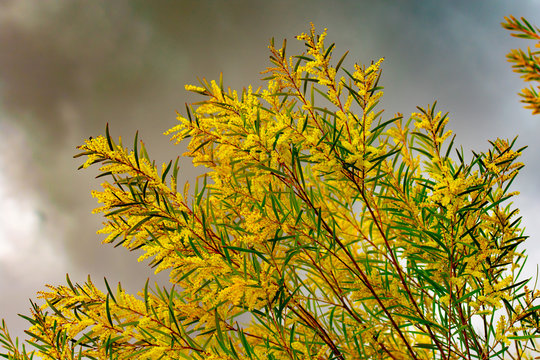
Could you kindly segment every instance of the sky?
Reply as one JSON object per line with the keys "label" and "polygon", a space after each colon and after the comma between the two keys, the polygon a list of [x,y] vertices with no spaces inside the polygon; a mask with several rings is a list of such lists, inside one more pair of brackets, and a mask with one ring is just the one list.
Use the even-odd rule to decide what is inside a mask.
{"label": "sky", "polygon": [[[235,89],[263,85],[261,72],[270,65],[267,47],[272,36],[279,45],[284,37],[293,50],[294,36],[307,31],[312,21],[319,31],[328,27],[327,43],[336,42],[335,56],[350,50],[345,66],[350,68],[353,62],[366,63],[384,57],[382,81],[386,93],[380,105],[387,120],[398,111],[408,115],[419,106],[427,107],[437,99],[437,109],[450,114],[449,125],[465,152],[487,150],[489,139],[518,137],[518,147],[529,145],[521,159],[525,165],[513,187],[521,193],[515,200],[529,239],[525,246],[529,255],[527,275],[534,276],[540,257],[540,185],[540,119],[521,107],[517,94],[524,85],[505,58],[510,49],[528,45],[524,41],[511,37],[500,25],[506,15],[522,16],[539,25],[540,1],[455,1],[271,0],[186,1],[102,0],[0,0],[0,318],[4,318],[14,336],[22,336],[29,324],[16,314],[29,314],[30,302],[46,284],[64,285],[67,272],[73,282],[83,283],[89,275],[102,290],[105,275],[110,284],[120,283],[132,294],[143,288],[147,278],[166,286],[167,274],[156,275],[143,263],[137,263],[138,254],[100,243],[104,236],[96,234],[104,218],[90,213],[97,205],[89,191],[100,188],[97,168],[76,170],[83,160],[72,158],[86,138],[103,134],[108,123],[113,137],[132,140],[137,130],[157,164],[181,155],[185,148],[170,142],[162,133],[176,124],[176,110],[183,112],[184,104],[199,100],[184,90],[184,84],[198,84],[197,78],[217,79],[222,72],[225,85]],[[192,180],[202,171],[186,159],[181,162],[181,181]]]}

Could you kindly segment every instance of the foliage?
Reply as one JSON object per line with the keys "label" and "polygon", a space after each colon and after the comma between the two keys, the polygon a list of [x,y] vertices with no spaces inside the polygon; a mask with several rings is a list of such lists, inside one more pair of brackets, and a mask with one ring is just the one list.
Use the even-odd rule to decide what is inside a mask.
{"label": "foliage", "polygon": [[[150,258],[155,271],[169,270],[172,288],[151,288],[147,283],[136,298],[122,289],[99,291],[90,279],[83,285],[51,286],[38,297],[46,301],[43,306],[33,305],[29,333],[40,357],[54,359],[130,359],[492,359],[512,356],[523,358],[538,336],[538,307],[533,304],[540,294],[529,289],[526,281],[517,281],[525,258],[518,247],[524,240],[517,209],[512,207],[510,186],[522,165],[517,159],[523,149],[514,150],[515,140],[493,140],[489,152],[475,153],[467,163],[462,150],[455,150],[450,130],[445,130],[450,117],[430,107],[420,108],[405,121],[401,114],[384,120],[378,106],[383,93],[380,85],[381,59],[366,67],[355,64],[351,72],[341,68],[346,54],[332,66],[333,44],[325,48],[326,30],[318,36],[313,27],[309,33],[296,37],[307,46],[304,54],[287,58],[284,44],[281,50],[270,44],[272,66],[265,71],[268,88],[254,91],[251,87],[239,94],[213,81],[185,87],[207,98],[187,108],[187,117],[179,116],[180,124],[167,132],[178,143],[190,139],[186,155],[207,168],[190,197],[187,182],[182,191],[177,191],[178,161],[164,164],[159,172],[136,135],[132,150],[114,142],[107,126],[106,135],[87,140],[78,156],[88,157],[82,168],[100,162],[101,176],[110,176],[113,182],[104,182],[102,191],[94,193],[107,220],[100,232],[108,234],[104,242],[144,251],[139,260]],[[11,359],[26,359],[29,355],[12,342],[4,325],[0,338]]]}
{"label": "foliage", "polygon": [[[520,73],[522,78],[527,82],[540,81],[540,51],[533,51],[528,47],[527,53],[520,49],[513,49],[507,56],[508,61],[513,63],[514,72]],[[521,17],[521,22],[511,15],[510,17],[505,17],[505,22],[501,24],[504,28],[512,32],[512,36],[525,39],[530,39],[539,41],[535,45],[536,48],[540,48],[540,29],[531,25],[525,18]],[[518,94],[523,98],[520,102],[526,103],[525,108],[531,109],[533,114],[540,114],[540,97],[537,90],[540,86],[525,88]]]}

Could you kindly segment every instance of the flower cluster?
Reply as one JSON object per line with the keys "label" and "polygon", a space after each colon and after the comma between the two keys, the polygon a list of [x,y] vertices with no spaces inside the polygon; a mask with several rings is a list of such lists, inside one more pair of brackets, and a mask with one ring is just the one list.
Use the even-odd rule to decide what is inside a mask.
{"label": "flower cluster", "polygon": [[[524,257],[517,247],[525,240],[509,188],[523,164],[516,162],[523,149],[514,150],[515,142],[497,139],[486,153],[474,153],[469,163],[453,146],[448,115],[435,111],[435,104],[412,114],[405,123],[401,114],[384,120],[379,105],[383,94],[380,82],[382,58],[366,67],[355,63],[353,72],[341,68],[346,54],[333,66],[334,45],[326,46],[326,30],[318,36],[313,25],[310,32],[296,37],[306,45],[306,53],[287,58],[285,45],[279,49],[270,44],[272,66],[266,70],[268,85],[265,89],[244,89],[241,93],[224,88],[222,79],[185,87],[206,99],[187,108],[186,116],[178,115],[179,124],[165,133],[178,143],[188,140],[186,156],[205,168],[191,197],[187,183],[182,194],[177,189],[178,160],[157,168],[136,136],[132,151],[114,143],[107,126],[106,135],[88,140],[79,148],[87,159],[82,168],[100,162],[102,175],[113,178],[92,194],[102,205],[94,211],[105,215],[104,242],[142,250],[141,261],[149,259],[156,272],[170,271],[171,289],[145,286],[136,298],[122,290],[101,292],[89,281],[84,285],[53,286],[38,295],[46,304],[34,305],[29,333],[43,358],[250,359],[488,359],[508,356],[510,344],[523,357],[539,331],[538,292],[529,290],[519,276]],[[0,332],[0,340],[15,360],[29,358],[12,344],[8,332]],[[481,332],[474,325],[478,320],[484,325]]]}

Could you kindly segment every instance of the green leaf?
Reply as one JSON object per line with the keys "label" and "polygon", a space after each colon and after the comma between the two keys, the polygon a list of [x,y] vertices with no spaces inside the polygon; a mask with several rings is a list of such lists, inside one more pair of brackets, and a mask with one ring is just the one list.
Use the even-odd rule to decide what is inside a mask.
{"label": "green leaf", "polygon": [[377,130],[383,129],[389,124],[393,123],[403,118],[402,116],[396,116],[396,117],[378,124],[373,130],[371,130],[373,133],[379,131]]}
{"label": "green leaf", "polygon": [[170,160],[164,172],[163,173],[161,178],[163,183],[165,183],[165,180],[166,176],[170,169],[172,164],[172,160]]}
{"label": "green leaf", "polygon": [[107,318],[112,328],[113,327],[114,327],[113,321],[111,315],[110,309],[109,298],[110,297],[109,293],[107,293],[106,298],[106,312]]}
{"label": "green leaf", "polygon": [[75,286],[74,287],[69,277],[69,275],[70,274],[66,273],[66,280],[68,284],[68,285],[72,291],[75,295],[79,295],[79,292]]}
{"label": "green leaf", "polygon": [[138,131],[137,131],[135,136],[134,143],[134,154],[138,170],[139,168],[140,170],[140,166],[138,154],[138,147],[137,149],[138,143]]}
{"label": "green leaf", "polygon": [[458,305],[459,304],[463,303],[466,299],[470,298],[479,293],[484,289],[481,288],[479,288],[474,290],[469,292],[470,293],[465,294],[461,297],[455,301]]}
{"label": "green leaf", "polygon": [[346,56],[348,55],[349,51],[346,51],[342,56],[338,62],[335,68],[336,72],[337,74],[337,72],[341,66]]}
{"label": "green leaf", "polygon": [[414,323],[418,323],[424,325],[425,325],[436,328],[445,334],[446,334],[447,330],[447,329],[436,323],[419,317],[397,312],[393,313],[393,316],[396,316],[404,318],[410,320]]}
{"label": "green leaf", "polygon": [[113,144],[114,144],[109,133],[109,126],[107,122],[106,127],[106,136],[110,151],[114,151],[114,147]]}
{"label": "green leaf", "polygon": [[264,261],[268,263],[270,263],[263,253],[254,249],[249,248],[245,248],[234,246],[224,246],[225,249],[234,250],[238,251],[239,252],[243,252],[255,254],[259,257]]}
{"label": "green leaf", "polygon": [[129,235],[136,231],[146,222],[154,216],[147,216],[141,220],[134,225],[128,230],[127,235]]}
{"label": "green leaf", "polygon": [[114,297],[113,293],[110,288],[107,280],[105,276],[104,279],[108,293],[109,295],[110,293],[111,299],[112,297],[114,303],[116,304],[117,302],[115,298]]}
{"label": "green leaf", "polygon": [[144,300],[146,311],[147,314],[149,309],[148,294],[148,287],[149,279],[148,277],[144,287]]}
{"label": "green leaf", "polygon": [[324,56],[324,60],[325,58],[326,60],[331,53],[335,46],[335,43],[332,43],[325,52]]}

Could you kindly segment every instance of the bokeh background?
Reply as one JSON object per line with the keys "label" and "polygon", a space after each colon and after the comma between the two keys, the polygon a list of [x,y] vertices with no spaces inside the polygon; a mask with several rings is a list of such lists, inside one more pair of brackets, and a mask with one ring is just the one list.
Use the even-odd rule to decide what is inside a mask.
{"label": "bokeh background", "polygon": [[[238,0],[219,1],[111,0],[0,0],[0,318],[5,318],[13,334],[21,337],[28,324],[16,314],[29,314],[30,301],[45,284],[64,284],[68,272],[73,282],[84,282],[88,275],[104,290],[103,276],[112,284],[119,282],[133,294],[142,288],[148,277],[163,285],[167,283],[166,273],[156,277],[144,263],[137,263],[138,254],[100,243],[104,236],[95,234],[103,219],[90,213],[96,205],[89,192],[99,187],[96,169],[76,170],[83,160],[71,158],[85,138],[102,134],[108,122],[114,138],[120,135],[130,144],[137,129],[155,161],[162,163],[184,152],[183,145],[175,146],[161,133],[176,124],[176,110],[183,112],[184,103],[199,100],[184,90],[184,83],[197,84],[197,78],[217,79],[222,71],[225,84],[239,90],[250,84],[262,85],[260,72],[269,65],[267,46],[271,37],[289,39],[289,48],[297,48],[293,36],[307,31],[311,20],[319,30],[328,27],[328,43],[337,42],[336,56],[349,49],[348,68],[354,60],[365,64],[384,56],[382,84],[386,91],[381,105],[387,118],[399,111],[407,116],[417,105],[426,106],[438,99],[438,110],[451,113],[449,126],[457,135],[456,144],[462,144],[465,152],[487,150],[489,139],[519,137],[518,146],[530,145],[521,159],[526,165],[513,188],[522,193],[514,202],[520,209],[529,238],[527,275],[534,276],[540,257],[540,140],[540,119],[522,108],[516,93],[524,86],[504,58],[509,49],[526,45],[524,41],[513,38],[500,25],[504,16],[512,14],[540,25],[540,2],[536,0],[445,1],[433,0],[410,1]],[[182,180],[193,179],[202,170],[182,161]]]}

